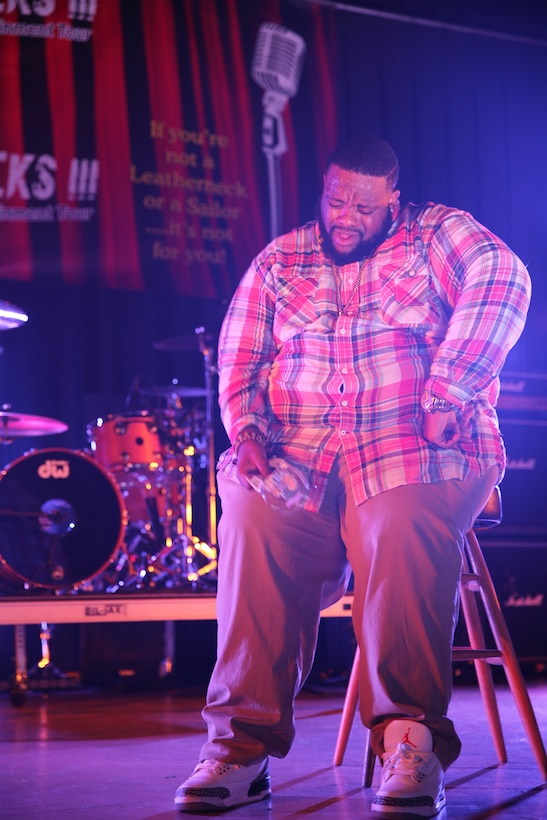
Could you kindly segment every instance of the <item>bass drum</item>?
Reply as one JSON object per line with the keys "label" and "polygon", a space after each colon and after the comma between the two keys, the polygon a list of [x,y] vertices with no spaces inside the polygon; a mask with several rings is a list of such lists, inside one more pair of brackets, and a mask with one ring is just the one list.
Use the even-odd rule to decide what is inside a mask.
{"label": "bass drum", "polygon": [[53,448],[28,452],[4,469],[0,477],[0,576],[26,587],[57,589],[76,586],[96,576],[108,566],[121,544],[126,524],[126,515],[118,487],[105,470],[89,457],[79,452]]}

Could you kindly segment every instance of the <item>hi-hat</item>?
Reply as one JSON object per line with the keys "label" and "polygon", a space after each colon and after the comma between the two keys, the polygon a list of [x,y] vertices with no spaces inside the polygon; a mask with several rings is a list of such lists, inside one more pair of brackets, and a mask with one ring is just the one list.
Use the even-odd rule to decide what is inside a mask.
{"label": "hi-hat", "polygon": [[189,387],[176,384],[170,384],[172,385],[160,386],[156,386],[149,388],[142,389],[141,391],[144,395],[151,396],[156,396],[168,398],[173,396],[186,397],[202,397],[206,396],[206,389],[199,387]]}
{"label": "hi-hat", "polygon": [[56,434],[64,432],[68,429],[68,425],[61,421],[45,417],[4,411],[0,411],[0,440],[7,438]]}
{"label": "hi-hat", "polygon": [[28,316],[21,310],[8,302],[0,301],[0,330],[12,329],[13,328],[18,327],[28,321]]}
{"label": "hi-hat", "polygon": [[187,351],[200,350],[203,344],[210,347],[214,341],[213,335],[205,333],[196,334],[190,335],[184,335],[170,338],[155,342],[153,345],[154,349],[169,352],[182,352]]}

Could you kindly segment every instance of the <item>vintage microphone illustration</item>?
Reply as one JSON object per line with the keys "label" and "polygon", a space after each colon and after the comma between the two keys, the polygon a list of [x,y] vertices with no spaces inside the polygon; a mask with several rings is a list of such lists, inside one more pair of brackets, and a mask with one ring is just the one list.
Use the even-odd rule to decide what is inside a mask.
{"label": "vintage microphone illustration", "polygon": [[288,100],[296,95],[301,75],[306,48],[305,42],[298,34],[274,23],[263,23],[260,27],[253,57],[252,70],[253,79],[264,91],[263,100],[262,149],[267,158],[270,201],[270,238],[277,236],[281,231],[282,206],[281,199],[280,156],[287,151],[287,142],[283,123],[282,114]]}

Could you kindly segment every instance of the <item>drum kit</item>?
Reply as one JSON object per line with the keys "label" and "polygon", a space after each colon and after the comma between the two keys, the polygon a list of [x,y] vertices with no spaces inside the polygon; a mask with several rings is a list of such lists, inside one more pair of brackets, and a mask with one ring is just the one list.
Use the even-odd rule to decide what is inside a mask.
{"label": "drum kit", "polygon": [[[163,388],[134,378],[122,412],[95,419],[87,425],[88,448],[81,452],[59,447],[29,451],[4,468],[0,476],[0,580],[28,590],[51,590],[58,594],[83,592],[106,593],[154,589],[196,591],[215,589],[217,560],[216,535],[216,499],[213,410],[213,349],[211,337],[200,327],[192,334],[155,343],[158,350],[199,350],[204,357],[205,387],[184,387],[175,380]],[[17,438],[58,434],[69,429],[63,422],[45,417],[16,413],[6,406],[0,410],[0,444],[8,444]],[[195,487],[197,473],[206,474],[205,490],[207,541],[194,535]],[[0,302],[0,330],[17,327],[29,317],[8,303]]]}

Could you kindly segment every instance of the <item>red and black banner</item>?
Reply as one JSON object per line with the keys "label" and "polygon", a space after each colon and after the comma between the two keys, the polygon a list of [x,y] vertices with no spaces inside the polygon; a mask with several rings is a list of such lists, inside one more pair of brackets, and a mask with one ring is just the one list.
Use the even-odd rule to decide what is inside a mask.
{"label": "red and black banner", "polygon": [[[320,0],[0,0],[0,279],[19,283],[46,282],[210,299],[229,297],[251,259],[277,231],[284,231],[313,217],[325,162],[337,140],[364,130],[377,133],[391,141],[401,160],[402,200],[434,200],[467,209],[503,238],[530,264],[532,276],[547,256],[541,204],[533,199],[547,181],[545,161],[547,44],[537,36],[519,36],[516,23],[503,32],[483,22],[475,27],[382,12],[361,2],[341,4]],[[265,25],[285,32],[262,49],[257,70],[257,48]],[[304,48],[298,78],[291,61],[295,42]],[[276,85],[288,62],[288,88]]]}
{"label": "red and black banner", "polygon": [[[270,185],[263,145],[263,91],[252,78],[253,49],[262,23],[283,24],[279,0],[256,3],[231,0],[5,0],[0,5],[0,278],[30,282],[45,277],[69,284],[96,284],[109,288],[170,292],[188,296],[215,297],[231,294],[244,268],[269,238]],[[284,218],[282,228],[299,222],[299,184],[291,103],[282,113],[286,144],[280,166]],[[317,102],[332,113],[332,83],[327,68],[325,22],[321,15],[309,10],[303,15],[315,42],[312,59],[319,57]],[[309,119],[310,133],[316,133],[321,162],[335,139],[335,116],[329,116],[323,127],[314,129],[324,117],[316,110]]]}

